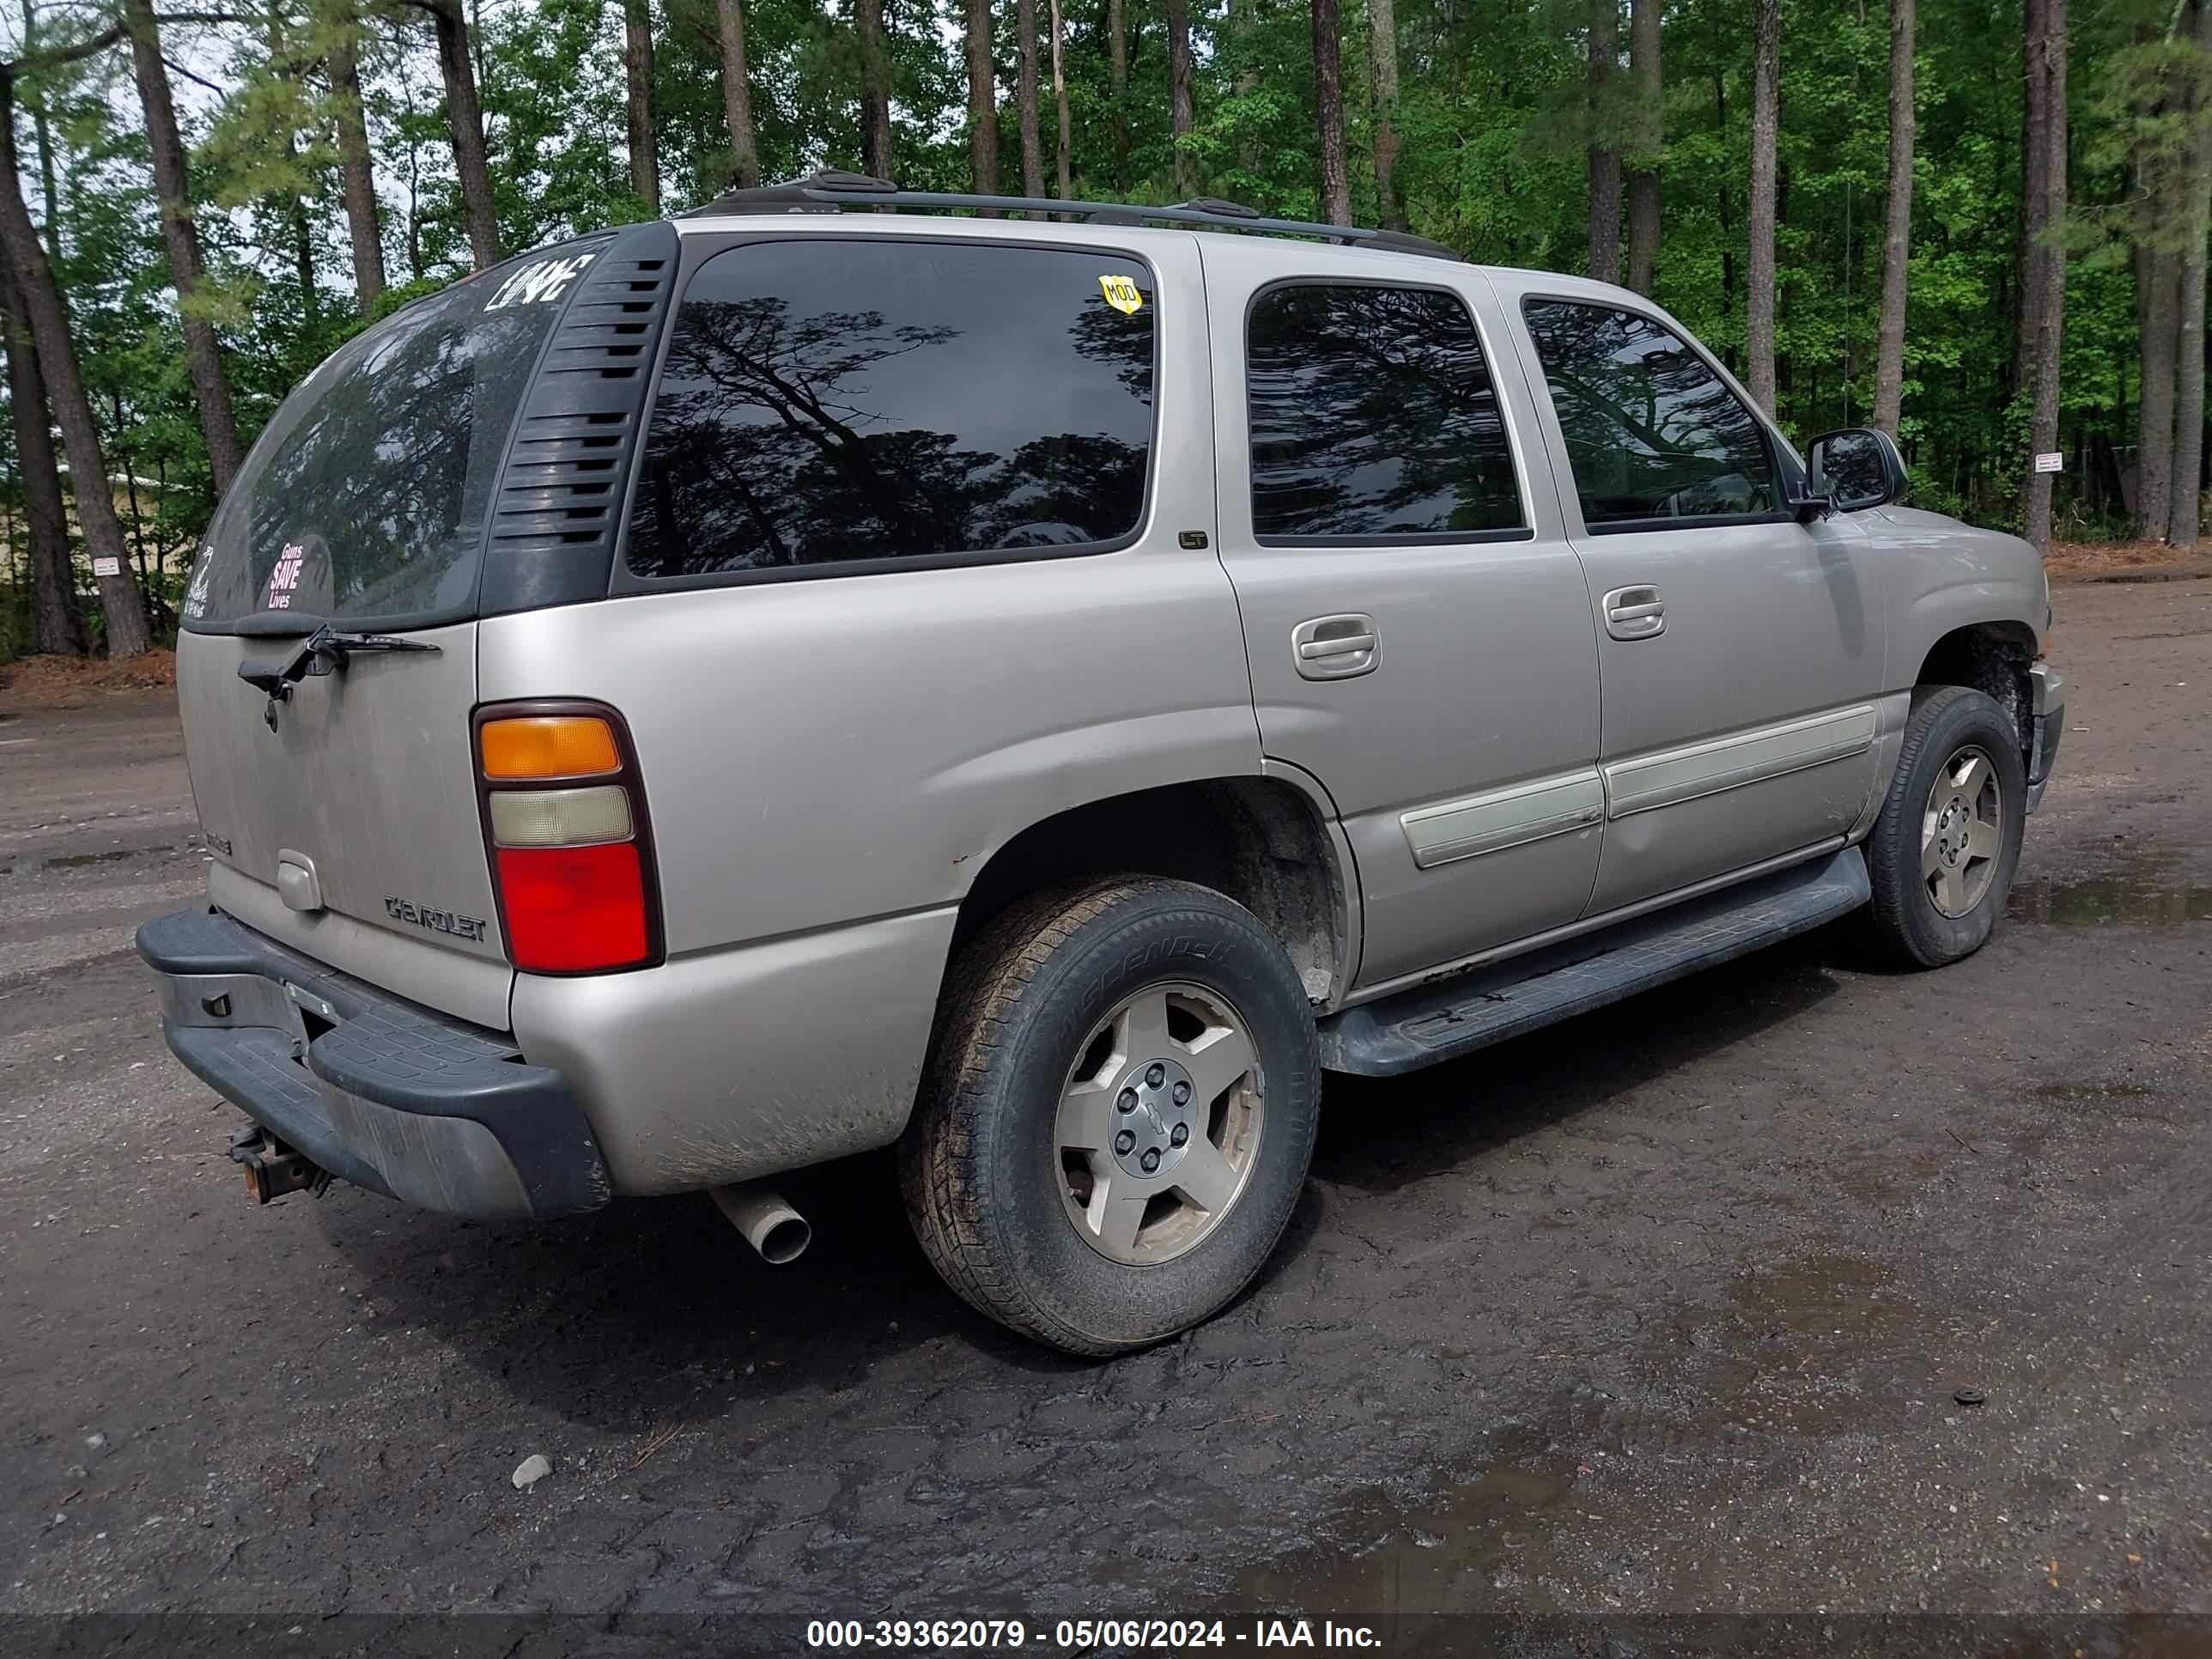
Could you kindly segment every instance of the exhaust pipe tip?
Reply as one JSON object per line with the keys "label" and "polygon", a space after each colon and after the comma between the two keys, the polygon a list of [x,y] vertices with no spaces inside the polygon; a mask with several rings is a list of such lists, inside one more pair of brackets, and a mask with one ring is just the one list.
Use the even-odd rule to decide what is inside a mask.
{"label": "exhaust pipe tip", "polygon": [[720,1209],[767,1263],[781,1266],[796,1260],[811,1244],[811,1225],[777,1191],[758,1182],[742,1182],[709,1188],[709,1194]]}
{"label": "exhaust pipe tip", "polygon": [[758,1237],[750,1239],[764,1260],[775,1265],[784,1265],[798,1258],[811,1244],[811,1225],[803,1218],[794,1213],[772,1223]]}

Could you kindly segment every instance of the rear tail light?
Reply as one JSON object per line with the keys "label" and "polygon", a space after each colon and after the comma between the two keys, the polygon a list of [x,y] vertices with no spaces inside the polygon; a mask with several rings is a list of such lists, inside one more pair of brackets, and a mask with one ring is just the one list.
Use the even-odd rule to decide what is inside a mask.
{"label": "rear tail light", "polygon": [[477,711],[475,733],[483,823],[508,952],[518,969],[550,974],[599,973],[652,965],[662,958],[660,916],[642,785],[626,726],[615,711],[603,705],[566,702],[491,705]]}
{"label": "rear tail light", "polygon": [[623,769],[622,752],[611,722],[602,716],[511,715],[481,720],[477,730],[483,775],[492,780],[540,780],[605,775]]}

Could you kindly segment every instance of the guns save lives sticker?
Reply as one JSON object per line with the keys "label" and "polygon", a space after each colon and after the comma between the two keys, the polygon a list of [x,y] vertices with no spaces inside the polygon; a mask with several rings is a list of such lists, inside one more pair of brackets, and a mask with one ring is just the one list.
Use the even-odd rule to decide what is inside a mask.
{"label": "guns save lives sticker", "polygon": [[306,558],[306,550],[302,543],[292,542],[283,545],[268,580],[261,605],[264,610],[291,610],[299,588]]}
{"label": "guns save lives sticker", "polygon": [[328,544],[319,534],[309,531],[283,543],[262,592],[260,608],[264,611],[300,611],[318,617],[328,614],[333,602],[333,576]]}
{"label": "guns save lives sticker", "polygon": [[1107,304],[1125,315],[1134,315],[1143,304],[1142,296],[1133,278],[1120,274],[1102,274],[1098,280]]}

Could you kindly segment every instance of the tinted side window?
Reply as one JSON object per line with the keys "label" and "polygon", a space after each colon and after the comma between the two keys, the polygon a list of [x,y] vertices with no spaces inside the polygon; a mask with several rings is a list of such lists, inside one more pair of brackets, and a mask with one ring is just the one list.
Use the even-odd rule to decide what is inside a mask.
{"label": "tinted side window", "polygon": [[1412,541],[1517,531],[1523,524],[1521,501],[1498,404],[1471,316],[1457,296],[1431,289],[1316,283],[1271,289],[1255,301],[1249,324],[1248,364],[1253,514],[1255,535],[1267,540],[1388,536]]}
{"label": "tinted side window", "polygon": [[1680,337],[1645,316],[1595,304],[1529,298],[1523,311],[1552,392],[1587,525],[1596,526],[1686,517],[1761,516],[1780,507],[1772,456],[1765,434],[1749,409]]}
{"label": "tinted side window", "polygon": [[705,262],[693,277],[676,321],[646,444],[626,558],[638,575],[669,577],[999,550],[1097,545],[1131,535],[1141,519],[1152,423],[1154,315],[1152,277],[1137,261],[1109,254],[850,237],[765,242],[732,248]]}

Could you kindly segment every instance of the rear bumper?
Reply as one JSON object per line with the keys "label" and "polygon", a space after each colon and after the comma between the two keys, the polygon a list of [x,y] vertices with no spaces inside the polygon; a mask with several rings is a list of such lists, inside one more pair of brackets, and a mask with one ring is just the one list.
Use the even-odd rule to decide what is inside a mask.
{"label": "rear bumper", "polygon": [[2065,684],[2063,676],[2039,662],[2030,670],[2033,723],[2028,757],[2027,812],[2033,813],[2039,807],[2065,728]]}
{"label": "rear bumper", "polygon": [[435,1211],[481,1218],[543,1217],[598,1209],[611,1194],[605,1165],[585,1113],[561,1072],[526,1063],[511,1038],[395,998],[289,950],[212,908],[163,915],[138,929],[137,948],[160,982],[164,1033],[172,1051],[196,1074],[272,1133],[339,1178]]}

